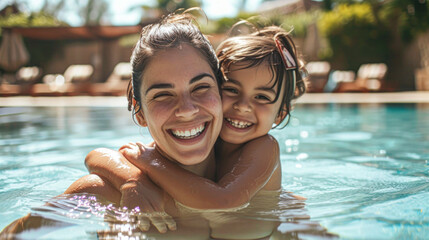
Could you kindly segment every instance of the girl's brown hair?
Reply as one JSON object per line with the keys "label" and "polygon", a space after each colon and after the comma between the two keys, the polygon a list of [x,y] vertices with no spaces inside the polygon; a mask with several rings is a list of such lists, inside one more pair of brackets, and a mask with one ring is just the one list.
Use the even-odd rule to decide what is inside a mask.
{"label": "girl's brown hair", "polygon": [[[306,90],[305,79],[306,71],[303,62],[298,59],[296,47],[290,37],[290,33],[279,27],[275,26],[270,26],[249,34],[231,37],[221,43],[217,49],[217,54],[222,72],[223,72],[225,81],[227,81],[226,75],[229,71],[232,64],[241,66],[241,70],[257,66],[263,63],[267,63],[273,77],[272,82],[272,86],[277,88],[277,93],[275,98],[271,104],[280,99],[282,86],[284,85],[280,108],[277,115],[280,119],[278,126],[287,118],[285,125],[286,126],[290,119],[290,112],[292,109],[292,100],[296,99],[304,94]],[[296,68],[292,69],[287,69],[285,64],[282,59],[281,51],[276,44],[276,39],[290,53],[296,64]]]}

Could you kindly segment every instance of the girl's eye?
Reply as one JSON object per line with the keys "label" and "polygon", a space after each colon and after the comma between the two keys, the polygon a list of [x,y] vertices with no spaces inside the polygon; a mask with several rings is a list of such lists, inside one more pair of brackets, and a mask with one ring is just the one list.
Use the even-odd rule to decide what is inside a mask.
{"label": "girl's eye", "polygon": [[268,97],[264,95],[257,95],[254,97],[258,100],[266,101],[267,102],[271,102],[271,99]]}
{"label": "girl's eye", "polygon": [[236,88],[230,87],[223,87],[222,90],[226,92],[234,94],[238,94],[238,90]]}

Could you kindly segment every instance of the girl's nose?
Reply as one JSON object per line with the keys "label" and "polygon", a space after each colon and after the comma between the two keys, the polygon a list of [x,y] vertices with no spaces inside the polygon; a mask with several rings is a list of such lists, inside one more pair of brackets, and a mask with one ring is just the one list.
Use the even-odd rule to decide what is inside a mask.
{"label": "girl's nose", "polygon": [[185,118],[189,118],[193,116],[195,114],[199,112],[199,108],[198,107],[193,100],[189,97],[182,97],[179,101],[177,106],[178,106],[175,112],[176,117]]}
{"label": "girl's nose", "polygon": [[248,101],[240,100],[238,101],[233,104],[233,109],[237,110],[241,112],[250,112],[252,111],[252,107],[251,107],[249,102]]}

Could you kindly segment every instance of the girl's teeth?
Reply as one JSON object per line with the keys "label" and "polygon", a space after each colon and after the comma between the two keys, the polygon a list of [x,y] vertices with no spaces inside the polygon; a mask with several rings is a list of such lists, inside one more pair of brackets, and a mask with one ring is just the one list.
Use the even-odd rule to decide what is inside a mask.
{"label": "girl's teeth", "polygon": [[227,121],[233,126],[237,128],[246,128],[252,125],[252,123],[241,121],[235,120],[229,119],[231,118],[226,118]]}
{"label": "girl's teeth", "polygon": [[183,131],[179,130],[172,130],[173,135],[178,138],[185,139],[189,139],[194,138],[198,136],[202,133],[205,128],[204,125],[201,125],[201,126],[194,128],[190,130]]}

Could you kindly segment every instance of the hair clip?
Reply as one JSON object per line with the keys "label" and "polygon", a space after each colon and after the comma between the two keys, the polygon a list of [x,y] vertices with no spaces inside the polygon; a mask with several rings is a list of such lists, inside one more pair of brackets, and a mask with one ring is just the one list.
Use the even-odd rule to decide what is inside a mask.
{"label": "hair clip", "polygon": [[[280,54],[286,69],[286,70],[290,70],[297,69],[297,66],[295,61],[291,54],[289,52],[281,42],[276,38],[275,37],[275,42],[278,49],[281,54]],[[293,71],[292,74],[293,75],[292,84],[293,84],[292,89],[293,96],[294,96],[296,87],[297,76],[296,75],[296,71]]]}
{"label": "hair clip", "polygon": [[293,57],[292,56],[282,43],[277,39],[275,39],[275,42],[278,49],[281,54],[280,54],[287,70],[294,69],[298,68],[297,67],[296,63]]}

